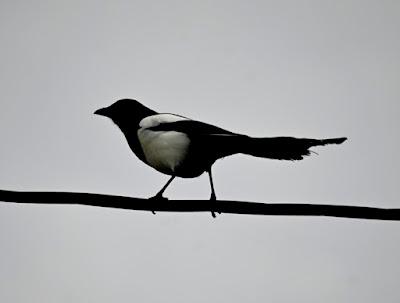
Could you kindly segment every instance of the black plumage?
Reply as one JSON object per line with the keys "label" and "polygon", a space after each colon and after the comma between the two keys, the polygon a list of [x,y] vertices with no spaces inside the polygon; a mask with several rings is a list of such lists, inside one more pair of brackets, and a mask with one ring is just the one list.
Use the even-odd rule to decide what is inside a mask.
{"label": "black plumage", "polygon": [[211,171],[211,167],[216,160],[234,154],[240,153],[258,157],[282,160],[300,160],[311,153],[310,147],[342,143],[348,138],[315,139],[287,137],[270,137],[256,138],[241,134],[234,133],[213,125],[190,119],[182,116],[171,114],[160,114],[136,101],[129,99],[122,99],[108,107],[97,110],[95,114],[108,117],[118,126],[125,136],[132,151],[137,155],[139,159],[161,172],[172,176],[168,182],[153,198],[163,198],[162,194],[175,177],[191,178],[196,177],[205,172],[209,174],[211,189],[211,199],[216,200]]}

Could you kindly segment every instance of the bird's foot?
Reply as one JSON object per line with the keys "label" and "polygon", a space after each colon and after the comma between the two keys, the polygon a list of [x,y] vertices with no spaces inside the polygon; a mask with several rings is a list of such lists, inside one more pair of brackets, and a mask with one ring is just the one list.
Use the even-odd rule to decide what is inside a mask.
{"label": "bird's foot", "polygon": [[[147,199],[151,200],[164,201],[168,200],[168,198],[162,196],[162,194],[157,194],[154,196]],[[156,213],[153,209],[151,212],[155,215]]]}
{"label": "bird's foot", "polygon": [[161,195],[163,194],[157,194],[154,196],[147,199],[152,200],[168,200],[168,198],[163,196]]}
{"label": "bird's foot", "polygon": [[[213,193],[212,192],[210,199],[210,201],[213,201],[214,206],[215,204],[216,200],[217,202],[216,195]],[[213,218],[216,218],[216,215],[214,210],[215,209],[211,210],[211,214]],[[222,214],[220,213],[222,212],[218,211],[217,210],[218,214]]]}

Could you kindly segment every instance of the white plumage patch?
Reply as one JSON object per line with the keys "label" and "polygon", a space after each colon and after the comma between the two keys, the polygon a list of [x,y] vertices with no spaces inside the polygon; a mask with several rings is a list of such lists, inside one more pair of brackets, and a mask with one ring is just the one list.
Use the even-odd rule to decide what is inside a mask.
{"label": "white plumage patch", "polygon": [[185,120],[189,120],[191,119],[185,117],[172,114],[157,114],[155,115],[149,116],[145,118],[140,121],[139,126],[142,128],[148,128],[157,126],[161,124],[162,123],[167,123],[180,121]]}
{"label": "white plumage patch", "polygon": [[142,120],[139,125],[138,136],[143,152],[148,163],[150,165],[157,170],[166,174],[173,175],[176,168],[184,159],[186,156],[190,141],[186,134],[174,131],[154,131],[148,128],[157,126],[162,123],[177,122],[175,121],[190,120],[187,118],[171,114],[158,114],[147,117]]}

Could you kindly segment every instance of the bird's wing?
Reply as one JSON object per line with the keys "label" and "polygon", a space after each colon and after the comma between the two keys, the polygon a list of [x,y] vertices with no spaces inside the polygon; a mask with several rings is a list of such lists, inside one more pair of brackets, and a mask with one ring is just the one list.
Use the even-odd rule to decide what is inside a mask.
{"label": "bird's wing", "polygon": [[213,125],[194,120],[182,120],[180,121],[164,123],[148,128],[153,131],[174,131],[184,133],[190,139],[190,143],[193,152],[193,149],[203,157],[209,157],[217,159],[240,152],[240,148],[242,141],[242,137],[248,137],[241,135],[226,130]]}
{"label": "bird's wing", "polygon": [[147,128],[154,131],[172,131],[181,132],[186,134],[190,137],[196,136],[219,135],[238,135],[231,132],[213,125],[194,120],[188,120],[185,120],[170,122],[161,123],[155,126]]}

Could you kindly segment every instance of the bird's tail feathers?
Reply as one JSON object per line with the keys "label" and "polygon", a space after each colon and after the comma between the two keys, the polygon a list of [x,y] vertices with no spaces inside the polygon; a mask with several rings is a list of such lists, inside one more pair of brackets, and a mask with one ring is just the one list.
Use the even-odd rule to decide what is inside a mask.
{"label": "bird's tail feathers", "polygon": [[341,137],[339,138],[334,138],[326,139],[318,140],[322,143],[320,144],[316,144],[319,145],[336,144],[340,144],[346,141],[348,139],[345,137]]}
{"label": "bird's tail feathers", "polygon": [[308,149],[315,146],[322,146],[330,144],[341,144],[348,139],[344,137],[339,138],[319,139],[298,138],[290,137],[279,137],[257,138],[247,137],[246,142],[242,142],[241,149],[241,153],[259,157],[283,160],[300,160],[307,156],[312,152]]}

